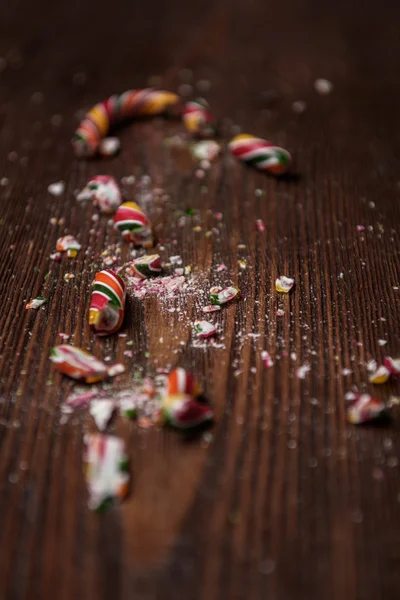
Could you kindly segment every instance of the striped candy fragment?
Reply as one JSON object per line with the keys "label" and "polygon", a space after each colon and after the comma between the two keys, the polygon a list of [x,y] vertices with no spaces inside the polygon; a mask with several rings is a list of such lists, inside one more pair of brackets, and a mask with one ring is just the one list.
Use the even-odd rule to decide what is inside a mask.
{"label": "striped candy fragment", "polygon": [[98,152],[102,140],[114,125],[130,118],[152,116],[158,115],[166,112],[173,107],[179,105],[179,98],[175,93],[148,88],[143,89],[129,90],[120,95],[114,95],[92,107],[80,124],[74,135],[72,142],[73,148],[77,157],[88,157],[93,156]]}
{"label": "striped candy fragment", "polygon": [[125,202],[119,206],[114,216],[114,226],[122,235],[125,240],[130,243],[147,248],[153,246],[153,239],[150,221],[140,207],[135,202]]}
{"label": "striped candy fragment", "polygon": [[211,112],[208,104],[206,100],[201,98],[186,103],[183,110],[183,121],[186,128],[192,135],[202,137],[210,137],[215,135],[216,129],[215,120]]}
{"label": "striped candy fragment", "polygon": [[67,345],[60,345],[53,348],[51,351],[50,359],[58,371],[69,376],[74,379],[83,380],[87,383],[93,383],[105,379],[108,375],[108,370],[106,365],[89,353],[78,347]]}
{"label": "striped candy fragment", "polygon": [[109,335],[114,333],[119,330],[123,323],[125,308],[126,291],[124,282],[121,277],[111,270],[103,270],[96,274],[94,282],[89,312],[89,324],[97,335]]}
{"label": "striped candy fragment", "polygon": [[273,362],[272,358],[268,351],[265,350],[261,352],[261,357],[263,365],[265,368],[269,368],[272,367],[274,363]]}
{"label": "striped candy fragment", "polygon": [[346,396],[350,403],[347,413],[348,421],[353,424],[360,424],[376,420],[385,416],[386,414],[386,408],[382,401],[368,394],[352,393]]}
{"label": "striped candy fragment", "polygon": [[146,255],[135,259],[129,262],[126,269],[126,272],[128,275],[136,277],[140,279],[144,279],[155,276],[159,275],[161,272],[161,260],[159,254],[153,255]]}
{"label": "striped candy fragment", "polygon": [[67,252],[67,256],[71,258],[75,257],[82,246],[76,239],[73,235],[67,235],[62,237],[57,240],[56,248],[57,252]]}
{"label": "striped candy fragment", "polygon": [[276,289],[278,292],[285,293],[289,293],[290,291],[293,287],[294,283],[294,279],[285,276],[281,276],[276,279]]}
{"label": "striped candy fragment", "polygon": [[167,378],[166,395],[169,396],[180,394],[187,394],[193,396],[197,396],[201,394],[201,390],[195,379],[192,374],[180,367],[178,367],[169,374]]}
{"label": "striped candy fragment", "polygon": [[221,311],[221,307],[217,305],[208,305],[202,308],[202,312],[206,314],[219,311],[220,309]]}
{"label": "striped candy fragment", "polygon": [[268,141],[249,134],[241,134],[234,137],[230,142],[228,146],[231,153],[239,160],[261,171],[267,172],[274,175],[281,175],[287,173],[291,166],[292,162],[292,157],[288,151]]}
{"label": "striped candy fragment", "polygon": [[212,336],[216,333],[216,329],[215,325],[207,321],[203,321],[199,320],[201,321],[195,321],[193,326],[195,332],[199,338],[205,339]]}
{"label": "striped candy fragment", "polygon": [[239,295],[240,291],[238,288],[232,286],[227,288],[214,287],[210,289],[210,300],[211,304],[219,306],[228,302],[232,300]]}
{"label": "striped candy fragment", "polygon": [[123,440],[115,436],[96,433],[86,435],[84,439],[85,444],[84,465],[85,476],[88,490],[88,507],[92,510],[104,510],[116,501],[121,501],[128,495],[130,478],[128,468],[128,460]]}
{"label": "striped candy fragment", "polygon": [[189,394],[179,393],[181,394],[171,395],[164,398],[162,408],[162,414],[167,424],[181,430],[187,430],[212,421],[213,417],[213,412],[210,406],[195,399]]}
{"label": "striped candy fragment", "polygon": [[369,382],[375,384],[382,384],[388,381],[388,380],[390,376],[390,371],[384,366],[379,366],[376,371],[371,374],[369,378]]}
{"label": "striped candy fragment", "polygon": [[390,357],[386,357],[384,360],[384,365],[388,370],[390,373],[392,377],[398,377],[400,374],[400,358],[394,359]]}
{"label": "striped candy fragment", "polygon": [[47,302],[47,298],[43,297],[40,296],[36,298],[27,303],[25,308],[28,309],[38,309],[42,306]]}
{"label": "striped candy fragment", "polygon": [[118,208],[122,202],[122,194],[119,186],[113,177],[106,175],[98,175],[89,180],[89,181],[77,196],[77,200],[80,201],[92,200],[95,207],[99,208],[100,212],[107,214],[114,213]]}

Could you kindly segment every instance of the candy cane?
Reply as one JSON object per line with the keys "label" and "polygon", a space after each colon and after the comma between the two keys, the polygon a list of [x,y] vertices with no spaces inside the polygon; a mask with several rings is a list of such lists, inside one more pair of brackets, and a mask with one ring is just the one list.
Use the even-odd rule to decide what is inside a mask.
{"label": "candy cane", "polygon": [[257,169],[275,175],[282,175],[288,171],[292,163],[292,157],[288,151],[275,145],[268,141],[248,134],[240,134],[233,138],[229,144],[229,149],[236,158]]}
{"label": "candy cane", "polygon": [[123,322],[125,309],[125,302],[126,294],[125,285],[121,277],[111,270],[104,270],[96,274],[94,282],[94,290],[92,294],[89,313],[89,323],[94,331],[98,335],[109,335],[114,333],[119,330]]}
{"label": "candy cane", "polygon": [[129,118],[158,115],[166,112],[172,107],[178,105],[179,97],[174,93],[147,88],[145,89],[129,90],[119,95],[114,95],[92,107],[80,124],[74,135],[72,142],[76,157],[88,157],[93,156],[98,152],[101,141],[107,134],[112,126]]}

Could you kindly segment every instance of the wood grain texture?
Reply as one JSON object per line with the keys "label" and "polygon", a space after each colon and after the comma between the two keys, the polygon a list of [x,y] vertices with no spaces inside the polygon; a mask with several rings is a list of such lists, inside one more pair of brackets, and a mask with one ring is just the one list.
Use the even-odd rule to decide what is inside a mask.
{"label": "wood grain texture", "polygon": [[[399,409],[394,407],[392,424],[385,428],[353,428],[346,424],[344,394],[354,385],[367,390],[366,360],[400,353],[399,288],[399,88],[398,73],[400,5],[392,1],[355,3],[284,0],[281,4],[251,0],[137,3],[53,2],[3,2],[0,25],[0,103],[0,177],[9,179],[0,188],[0,597],[9,600],[31,598],[142,600],[255,600],[262,599],[391,600],[399,597]],[[101,516],[88,513],[82,469],[82,436],[90,421],[82,415],[60,425],[60,406],[72,385],[51,370],[47,356],[60,331],[71,333],[76,344],[125,362],[128,368],[182,365],[197,373],[217,413],[212,444],[185,443],[170,431],[142,430],[118,421],[114,428],[126,438],[133,467],[133,489],[129,501]],[[102,249],[119,239],[105,220],[91,222],[92,208],[78,205],[72,193],[97,173],[149,175],[170,197],[153,207],[153,216],[167,247],[199,269],[203,289],[218,280],[216,264],[227,263],[227,277],[238,283],[245,297],[216,316],[224,332],[224,348],[200,350],[191,345],[189,323],[201,306],[195,297],[182,307],[184,318],[168,312],[162,300],[129,301],[126,331],[134,342],[134,359],[124,357],[125,339],[94,340],[87,327],[88,290]],[[192,69],[195,82],[205,78],[212,83],[207,96],[227,135],[232,123],[290,149],[296,155],[297,180],[280,182],[243,168],[225,153],[203,182],[195,179],[192,165],[175,157],[162,140],[182,128],[178,123],[142,122],[121,130],[122,152],[115,160],[77,162],[69,144],[81,110],[112,93],[144,85],[157,74],[163,87],[177,90],[183,69]],[[52,263],[48,257],[63,231],[77,235],[85,248],[74,262]],[[176,227],[176,208],[197,208],[203,231]],[[289,298],[276,296],[274,278],[283,273],[293,275],[297,285]],[[327,77],[336,87],[327,98],[317,95],[312,85],[317,77]],[[27,300],[40,294],[49,297],[47,308],[37,313],[24,308]],[[213,223],[209,210],[224,213],[220,236],[203,236]],[[48,183],[64,179],[66,191],[59,199],[47,194]],[[275,358],[274,368],[263,370],[260,353],[266,347]],[[308,361],[312,369],[304,381],[294,377],[295,369]],[[305,100],[308,109],[299,117],[290,108],[295,100]],[[376,391],[383,399],[399,391],[390,383]],[[255,230],[256,217],[267,223],[264,235]],[[267,102],[268,89],[280,93],[276,103]],[[246,258],[248,270],[238,270],[237,258]],[[73,77],[81,71],[88,79],[80,86]],[[62,275],[71,270],[77,277],[66,284]],[[65,218],[63,225],[51,225],[50,217]],[[285,316],[277,319],[276,308],[284,308]]]}

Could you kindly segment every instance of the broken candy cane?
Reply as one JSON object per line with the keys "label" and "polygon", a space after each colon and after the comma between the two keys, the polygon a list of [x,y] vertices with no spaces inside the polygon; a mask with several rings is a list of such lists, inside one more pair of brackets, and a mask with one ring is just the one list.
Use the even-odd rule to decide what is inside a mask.
{"label": "broken candy cane", "polygon": [[293,288],[294,283],[294,279],[285,276],[281,276],[276,279],[276,289],[278,292],[287,293]]}
{"label": "broken candy cane", "polygon": [[194,330],[198,337],[204,339],[214,335],[216,332],[216,327],[211,323],[207,321],[195,321],[194,324]]}
{"label": "broken candy cane", "polygon": [[184,107],[183,112],[183,121],[186,128],[192,135],[203,137],[207,137],[215,135],[216,129],[215,120],[211,112],[208,103],[203,98],[187,102]]}
{"label": "broken candy cane", "polygon": [[202,310],[203,313],[210,313],[215,312],[221,310],[221,307],[217,305],[208,305],[202,308]]}
{"label": "broken candy cane", "polygon": [[114,228],[119,231],[127,242],[147,248],[153,246],[153,239],[150,221],[140,207],[135,202],[124,202],[117,210],[114,216]]}
{"label": "broken candy cane", "polygon": [[44,297],[39,296],[39,297],[36,298],[27,303],[25,308],[28,309],[37,309],[44,305],[47,301],[48,300]]}
{"label": "broken candy cane", "polygon": [[384,365],[388,370],[392,376],[396,377],[400,375],[400,359],[394,359],[390,357],[386,357],[384,360]]}
{"label": "broken candy cane", "polygon": [[98,208],[102,213],[109,214],[114,213],[118,208],[122,202],[122,194],[118,184],[113,177],[106,175],[100,175],[92,178],[81,191],[77,196],[77,200],[80,201],[92,200],[94,206]]}
{"label": "broken candy cane", "polygon": [[387,414],[385,405],[378,399],[368,394],[352,393],[346,394],[346,399],[350,401],[350,404],[347,413],[348,421],[353,424],[360,424],[379,419]]}
{"label": "broken candy cane", "polygon": [[153,116],[164,113],[173,107],[179,105],[179,97],[174,93],[147,88],[143,89],[129,90],[120,95],[114,95],[92,107],[80,124],[74,135],[72,142],[76,157],[88,157],[93,156],[98,152],[101,141],[108,133],[111,127],[115,124],[134,117]]}
{"label": "broken candy cane", "polygon": [[114,333],[119,330],[123,322],[125,309],[125,305],[126,291],[124,282],[121,277],[111,270],[104,270],[96,274],[94,282],[94,288],[91,299],[89,314],[89,324],[97,335],[109,335]]}
{"label": "broken candy cane", "polygon": [[110,369],[102,362],[89,353],[78,347],[67,345],[60,345],[55,347],[51,350],[50,359],[54,364],[55,368],[62,373],[69,376],[74,379],[83,380],[87,383],[93,383],[104,379],[110,376]]}
{"label": "broken candy cane", "polygon": [[209,422],[213,419],[213,410],[206,404],[198,401],[188,394],[181,394],[166,396],[163,400],[162,413],[167,423],[172,426],[182,430],[186,430],[200,425],[204,423]]}
{"label": "broken candy cane", "polygon": [[292,161],[292,157],[288,151],[275,145],[268,141],[248,134],[240,134],[233,138],[228,145],[230,152],[239,160],[259,170],[275,175],[281,175],[289,171]]}
{"label": "broken candy cane", "polygon": [[112,417],[116,407],[116,403],[113,399],[107,398],[103,398],[99,399],[95,399],[91,400],[90,404],[89,411],[95,422],[97,427],[101,431],[105,431]]}
{"label": "broken candy cane", "polygon": [[379,366],[376,371],[371,374],[369,378],[369,382],[375,384],[382,384],[388,381],[388,380],[390,376],[390,371],[384,366]]}
{"label": "broken candy cane", "polygon": [[115,436],[107,435],[97,433],[86,435],[84,439],[85,445],[84,465],[85,463],[85,476],[89,495],[88,504],[89,508],[93,510],[101,510],[106,508],[115,501],[122,501],[128,495],[130,478],[128,470],[128,461],[123,440]]}
{"label": "broken candy cane", "polygon": [[140,279],[144,279],[155,276],[159,275],[161,271],[161,260],[159,254],[153,255],[146,255],[139,258],[133,260],[129,262],[126,268],[126,272],[127,274]]}
{"label": "broken candy cane", "polygon": [[221,146],[216,141],[210,140],[206,140],[195,143],[191,148],[191,150],[193,157],[200,161],[205,160],[212,161],[217,157],[221,150]]}
{"label": "broken candy cane", "polygon": [[210,300],[211,304],[219,306],[228,302],[235,298],[240,292],[239,288],[233,287],[224,288],[224,289],[218,287],[214,287],[210,289]]}
{"label": "broken candy cane", "polygon": [[168,396],[179,394],[188,394],[192,396],[197,396],[201,394],[201,390],[194,377],[189,372],[182,368],[178,367],[172,371],[167,377],[166,394]]}
{"label": "broken candy cane", "polygon": [[261,357],[263,365],[265,368],[269,368],[273,366],[274,363],[273,362],[271,356],[268,351],[265,351],[265,350],[261,352]]}
{"label": "broken candy cane", "polygon": [[56,248],[57,252],[67,252],[67,256],[71,258],[75,258],[82,245],[71,235],[67,235],[62,237],[57,240]]}

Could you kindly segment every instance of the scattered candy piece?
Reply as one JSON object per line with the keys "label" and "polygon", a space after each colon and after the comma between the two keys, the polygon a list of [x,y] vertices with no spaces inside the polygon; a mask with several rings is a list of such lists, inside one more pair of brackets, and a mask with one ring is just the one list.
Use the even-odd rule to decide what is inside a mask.
{"label": "scattered candy piece", "polygon": [[93,387],[90,391],[78,392],[74,392],[68,396],[65,402],[65,405],[72,408],[75,408],[88,405],[91,400],[95,399],[98,395],[98,390]]}
{"label": "scattered candy piece", "polygon": [[67,273],[65,274],[64,275],[64,281],[68,282],[69,281],[74,278],[75,278],[75,275],[72,273]]}
{"label": "scattered candy piece", "polygon": [[67,256],[71,258],[75,257],[82,246],[75,238],[75,237],[71,235],[67,235],[58,239],[56,247],[57,252],[67,252]]}
{"label": "scattered candy piece", "polygon": [[121,363],[116,363],[107,369],[107,373],[108,377],[114,377],[125,372],[125,366]]}
{"label": "scattered candy piece", "polygon": [[101,155],[106,157],[115,156],[120,151],[121,145],[119,138],[113,137],[107,137],[100,141],[99,151]]}
{"label": "scattered candy piece", "polygon": [[62,195],[65,189],[65,183],[62,181],[58,181],[60,182],[53,183],[49,185],[47,189],[50,194],[54,196],[58,196]]}
{"label": "scattered candy piece", "polygon": [[219,272],[221,272],[227,270],[227,266],[226,265],[222,263],[222,264],[217,265],[216,271]]}
{"label": "scattered candy piece", "polygon": [[153,238],[151,228],[151,223],[140,207],[135,202],[124,202],[117,210],[114,216],[114,225],[115,229],[119,230],[125,240],[130,243],[147,248],[153,246]]}
{"label": "scattered candy piece", "polygon": [[85,465],[85,474],[89,496],[88,505],[91,510],[102,510],[106,508],[115,501],[121,501],[127,496],[129,489],[129,483],[130,479],[128,471],[128,461],[123,440],[115,436],[107,435],[98,433],[85,436],[85,455],[84,459]]}
{"label": "scattered candy piece", "polygon": [[153,255],[145,255],[139,258],[133,260],[129,262],[126,268],[126,272],[130,275],[136,277],[140,279],[144,279],[155,276],[159,275],[161,272],[161,260],[159,254]]}
{"label": "scattered candy piece", "polygon": [[378,363],[373,358],[366,363],[366,367],[368,372],[373,373],[378,369]]}
{"label": "scattered candy piece", "polygon": [[384,366],[380,366],[369,378],[369,382],[375,384],[382,384],[388,381],[388,380],[390,376],[390,371]]}
{"label": "scattered candy piece", "polygon": [[38,309],[42,306],[47,302],[47,298],[43,297],[40,296],[36,298],[27,303],[25,308],[28,309]]}
{"label": "scattered candy piece", "polygon": [[172,107],[178,105],[179,97],[173,93],[148,88],[146,89],[129,90],[120,95],[114,95],[92,107],[79,126],[72,141],[74,151],[77,157],[87,157],[94,156],[99,149],[101,141],[113,125],[131,117],[152,116],[164,113]]}
{"label": "scattered candy piece", "polygon": [[270,355],[269,352],[264,350],[264,351],[261,352],[261,357],[263,365],[265,368],[269,368],[273,366],[273,364],[274,364]]}
{"label": "scattered candy piece", "polygon": [[305,102],[300,100],[292,103],[292,110],[297,114],[302,114],[306,110],[307,106]]}
{"label": "scattered candy piece", "polygon": [[60,345],[53,348],[51,352],[50,359],[54,364],[58,371],[69,376],[74,379],[82,379],[88,383],[93,383],[105,379],[108,375],[108,371],[107,367],[103,362],[98,360],[94,356],[80,348],[68,345]]}
{"label": "scattered candy piece", "polygon": [[122,193],[116,181],[113,177],[106,175],[100,175],[92,178],[77,196],[77,200],[80,201],[92,200],[94,206],[98,207],[101,212],[105,214],[110,214],[115,212],[122,203]]}
{"label": "scattered candy piece", "polygon": [[228,302],[234,299],[240,292],[239,288],[233,287],[224,288],[224,289],[217,287],[213,287],[210,291],[210,300],[211,304],[217,305],[219,306]]}
{"label": "scattered candy piece", "polygon": [[104,398],[100,399],[91,401],[89,411],[93,418],[97,426],[100,431],[105,431],[112,417],[115,410],[115,401],[111,399]]}
{"label": "scattered candy piece", "polygon": [[163,402],[162,413],[168,424],[181,430],[185,430],[193,428],[205,423],[213,421],[213,411],[207,404],[197,401],[191,395],[181,393],[176,395],[171,395],[164,398]]}
{"label": "scattered candy piece", "polygon": [[285,276],[281,276],[276,279],[276,289],[278,292],[287,293],[293,288],[294,283],[294,279]]}
{"label": "scattered candy piece", "polygon": [[289,152],[284,149],[277,146],[266,140],[261,139],[249,134],[240,134],[233,138],[229,144],[229,149],[236,158],[257,169],[275,175],[280,175],[287,173],[292,163],[292,158]]}
{"label": "scattered candy piece", "polygon": [[282,317],[285,314],[283,309],[277,309],[276,314],[276,316]]}
{"label": "scattered candy piece", "polygon": [[209,337],[214,335],[216,332],[216,327],[211,323],[207,321],[195,321],[194,324],[194,330],[195,332],[200,338],[205,339]]}
{"label": "scattered candy piece", "polygon": [[381,339],[379,339],[378,342],[379,346],[383,346],[387,344],[387,340]]}
{"label": "scattered candy piece", "polygon": [[299,380],[300,379],[304,380],[307,374],[310,372],[311,368],[308,364],[305,364],[296,369],[296,376]]}
{"label": "scattered candy piece", "polygon": [[214,135],[216,130],[215,121],[208,104],[205,99],[199,99],[185,103],[186,104],[183,111],[183,121],[186,128],[192,135],[203,137],[210,137]]}
{"label": "scattered candy piece", "polygon": [[219,154],[221,150],[220,144],[215,141],[211,140],[204,140],[193,144],[191,150],[193,157],[200,161],[203,160],[213,161]]}
{"label": "scattered candy piece", "polygon": [[215,312],[221,310],[221,307],[217,305],[208,305],[202,308],[202,310],[203,313],[210,313]]}
{"label": "scattered candy piece", "polygon": [[56,262],[58,262],[60,261],[62,256],[61,252],[57,252],[50,254],[50,259]]}
{"label": "scattered candy piece", "polygon": [[356,228],[358,232],[363,232],[365,230],[365,226],[361,225],[357,225]]}
{"label": "scattered candy piece", "polygon": [[326,79],[320,78],[315,81],[314,86],[315,90],[321,95],[327,95],[331,93],[333,89],[333,83]]}
{"label": "scattered candy piece", "polygon": [[176,256],[172,256],[169,258],[171,265],[181,265],[183,262],[182,257],[179,255],[174,255]]}
{"label": "scattered candy piece", "polygon": [[394,359],[390,357],[386,357],[384,360],[384,365],[388,370],[392,376],[396,377],[400,375],[400,359]]}
{"label": "scattered candy piece", "polygon": [[379,399],[375,398],[368,394],[352,393],[352,397],[347,394],[347,399],[351,402],[347,412],[348,421],[353,424],[360,424],[378,419],[382,417],[386,414],[386,409],[384,404]]}
{"label": "scattered candy piece", "polygon": [[192,396],[197,396],[201,394],[201,390],[194,377],[189,372],[182,368],[178,367],[169,374],[167,378],[166,395],[169,396],[180,394],[186,394]]}
{"label": "scattered candy piece", "polygon": [[114,333],[119,330],[123,323],[125,308],[126,291],[124,282],[121,277],[111,270],[104,270],[96,274],[94,282],[94,288],[91,299],[89,314],[89,324],[97,335],[109,335]]}
{"label": "scattered candy piece", "polygon": [[265,232],[266,228],[264,223],[262,219],[257,219],[256,222],[256,228],[258,232]]}

